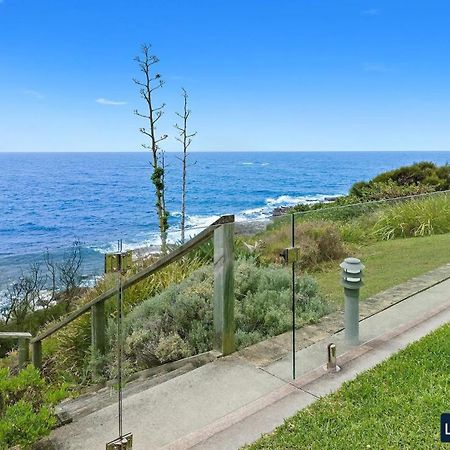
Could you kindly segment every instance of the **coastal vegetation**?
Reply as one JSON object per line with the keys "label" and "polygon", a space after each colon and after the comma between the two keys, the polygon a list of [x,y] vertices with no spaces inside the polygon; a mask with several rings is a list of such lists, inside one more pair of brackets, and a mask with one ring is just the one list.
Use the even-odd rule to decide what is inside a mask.
{"label": "coastal vegetation", "polygon": [[[339,207],[336,206],[299,213],[294,213],[295,227],[295,237],[300,246],[303,246],[305,262],[308,267],[307,260],[311,258],[309,251],[311,238],[317,242],[313,251],[318,252],[323,260],[330,259],[339,255],[340,241],[352,244],[366,244],[378,241],[410,237],[420,237],[446,233],[450,232],[450,197],[448,192],[436,192],[424,196],[400,198],[393,201],[369,202]],[[291,239],[291,230],[290,217],[277,218],[268,229],[256,235],[252,241],[260,243],[260,247],[265,249],[264,253],[269,257],[275,257],[274,247],[281,242],[285,247]]]}
{"label": "coastal vegetation", "polygon": [[[160,273],[126,290],[124,298],[124,310],[126,314],[124,329],[126,364],[131,371],[154,366],[212,349],[213,335],[212,305],[213,289],[213,270],[209,253],[210,244],[206,243],[197,252],[166,268]],[[291,297],[290,293],[291,275],[283,266],[271,264],[260,264],[255,256],[248,255],[244,246],[237,245],[237,258],[235,272],[235,294],[236,340],[239,348],[255,343],[265,338],[279,334],[289,329]],[[96,368],[107,362],[104,377],[113,377],[116,348],[116,318],[115,304],[109,303],[108,310],[107,355],[100,357],[91,351],[90,317],[83,316],[72,322],[57,333],[44,341],[44,372],[49,378],[80,384],[90,383],[95,377]],[[299,325],[315,322],[332,309],[318,291],[317,283],[310,277],[299,276],[296,281],[298,292],[297,321]],[[116,283],[114,276],[107,276],[96,289],[89,291],[81,301],[87,302]]]}
{"label": "coastal vegetation", "polygon": [[[449,261],[445,248],[450,235],[444,223],[450,222],[449,214],[438,214],[450,206],[450,199],[444,193],[385,205],[363,214],[347,214],[345,220],[340,213],[335,219],[318,220],[315,211],[313,220],[308,220],[305,213],[294,229],[301,256],[298,269],[299,297],[308,299],[299,309],[298,326],[315,321],[342,303],[342,290],[337,272],[339,262],[347,255],[359,256],[367,266],[366,286],[362,291],[363,299]],[[124,305],[127,317],[124,328],[126,342],[125,349],[128,367],[132,371],[174,360],[212,349],[212,243],[207,242],[175,265],[126,291]],[[279,251],[290,244],[290,225],[283,217],[274,222],[267,230],[252,237],[238,237],[236,243],[236,337],[239,348],[289,330],[289,274],[282,264]],[[90,351],[90,321],[88,317],[81,317],[44,342],[45,369],[47,374],[76,382],[90,382],[101,361]],[[422,216],[418,214],[404,214],[401,224],[402,233],[382,233],[380,224],[392,217],[402,217],[401,212],[414,208],[429,213],[423,215],[429,226],[420,226]],[[115,309],[112,303],[108,308],[109,324],[107,361],[113,361],[115,352]],[[89,291],[82,301],[86,302],[115,284],[114,276],[106,276],[95,289]],[[103,375],[109,379],[113,372],[111,365]],[[389,257],[391,269],[386,273],[385,262]]]}
{"label": "coastal vegetation", "polygon": [[[5,297],[0,310],[2,321],[0,325],[0,331],[27,331],[34,334],[50,321],[55,320],[66,314],[74,308],[78,299],[83,296],[88,288],[82,286],[82,277],[81,270],[83,259],[80,242],[76,240],[59,261],[55,261],[47,250],[43,255],[41,261],[32,263],[28,269],[23,271],[17,279],[6,287]],[[3,340],[0,352],[0,357],[4,357],[14,344],[13,340]]]}
{"label": "coastal vegetation", "polygon": [[[359,257],[366,266],[365,285],[361,292],[362,300],[450,261],[446,250],[450,245],[450,198],[444,190],[447,167],[433,169],[428,162],[390,172],[366,183],[353,186],[349,195],[328,203],[294,207],[294,239],[301,252],[295,280],[297,289],[297,326],[314,323],[333,310],[343,307],[342,288],[339,283],[338,264],[348,255]],[[125,290],[123,302],[124,315],[124,369],[129,373],[207,351],[213,348],[213,241],[206,241],[187,255],[157,273]],[[291,245],[292,213],[282,217],[274,217],[262,232],[235,236],[235,298],[236,340],[238,349],[290,330],[291,275],[284,265],[279,251]],[[80,256],[76,244],[64,261],[57,264],[47,256],[45,282],[49,296],[42,297],[42,272],[36,268],[16,282],[31,289],[15,289],[23,294],[16,306],[10,305],[8,319],[1,325],[3,330],[40,332],[68,313],[80,307],[117,284],[116,274],[106,274],[91,288],[81,287]],[[107,338],[105,355],[96,354],[91,347],[91,325],[89,315],[82,315],[43,342],[43,380],[63,395],[72,395],[88,384],[102,382],[115,377],[117,312],[114,302],[106,302]],[[17,353],[11,350],[13,343],[8,343],[3,349],[1,366],[16,371]],[[135,260],[127,277],[156,262],[158,255]],[[39,433],[44,435],[52,425],[51,404],[41,403],[48,408],[41,416],[46,424]],[[34,406],[19,404],[17,417],[27,416]],[[428,175],[418,182],[417,167],[423,167]],[[28,309],[22,314],[18,308],[22,301]],[[40,417],[39,409],[34,408],[33,413]]]}
{"label": "coastal vegetation", "polygon": [[57,422],[52,410],[55,405],[67,396],[66,385],[52,386],[48,385],[35,368],[30,365],[16,375],[12,374],[8,368],[0,368],[0,449],[5,450],[19,444],[23,448],[29,448],[29,445],[41,438],[48,435]]}
{"label": "coastal vegetation", "polygon": [[[213,346],[214,331],[213,326],[213,306],[211,300],[213,293],[213,271],[211,266],[206,266],[195,272],[181,283],[170,287],[154,297],[144,301],[131,312],[125,321],[126,351],[128,362],[136,367],[144,368],[211,350]],[[235,311],[237,348],[245,347],[266,338],[277,335],[289,330],[291,317],[291,274],[281,266],[260,266],[252,259],[242,259],[237,262],[235,270]],[[297,296],[297,321],[300,326],[318,321],[322,316],[329,312],[330,308],[318,291],[317,283],[311,277],[301,276],[296,278]]]}
{"label": "coastal vegetation", "polygon": [[353,448],[356,442],[360,448],[409,448],[432,449],[445,448],[445,444],[439,442],[439,417],[448,407],[448,375],[450,371],[450,325],[447,324],[396,354],[376,367],[357,376],[354,380],[347,382],[336,392],[320,399],[288,420],[271,434],[246,447],[247,450],[296,448],[319,449],[337,449]]}
{"label": "coastal vegetation", "polygon": [[364,198],[372,192],[377,192],[383,185],[388,186],[401,186],[404,188],[413,188],[418,187],[432,191],[444,191],[450,189],[450,165],[446,164],[441,167],[431,162],[423,161],[379,174],[371,180],[367,182],[359,182],[354,184],[350,190],[349,194],[360,198]]}
{"label": "coastal vegetation", "polygon": [[355,205],[360,203],[402,198],[435,192],[450,190],[450,165],[446,164],[442,166],[438,166],[432,162],[423,161],[382,173],[368,181],[362,181],[354,183],[350,189],[348,195],[338,197],[331,201],[312,204],[300,204],[290,209],[289,212],[299,212],[312,211],[325,208],[333,208],[337,206]]}

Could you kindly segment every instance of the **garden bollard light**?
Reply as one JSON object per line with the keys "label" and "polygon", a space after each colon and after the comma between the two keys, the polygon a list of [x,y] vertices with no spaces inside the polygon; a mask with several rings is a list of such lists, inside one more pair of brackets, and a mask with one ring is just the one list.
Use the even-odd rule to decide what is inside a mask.
{"label": "garden bollard light", "polygon": [[363,284],[362,278],[364,266],[358,258],[347,258],[339,265],[342,269],[341,275],[342,279],[341,283],[344,288],[345,306],[344,317],[345,315],[345,337],[347,342],[351,345],[359,345],[359,297],[360,289]]}

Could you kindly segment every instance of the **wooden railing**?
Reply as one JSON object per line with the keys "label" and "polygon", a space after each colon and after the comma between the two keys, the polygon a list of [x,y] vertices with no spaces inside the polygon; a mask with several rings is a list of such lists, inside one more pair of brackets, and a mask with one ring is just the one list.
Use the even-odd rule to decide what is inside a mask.
{"label": "wooden railing", "polygon": [[19,369],[21,369],[25,366],[29,359],[29,343],[32,336],[29,332],[0,332],[0,339],[18,339],[18,361]]}
{"label": "wooden railing", "polygon": [[[234,215],[227,215],[221,217],[216,221],[187,242],[161,258],[151,265],[123,281],[122,286],[124,290],[154,274],[181,258],[214,235],[214,314],[215,348],[225,355],[234,351],[234,279],[233,272],[234,250]],[[113,287],[69,314],[59,322],[51,326],[46,330],[30,340],[32,347],[32,360],[35,367],[42,368],[42,341],[63,328],[86,312],[91,311],[92,334],[91,336],[93,349],[104,355],[106,340],[105,334],[106,328],[105,301],[118,295],[118,287]]]}

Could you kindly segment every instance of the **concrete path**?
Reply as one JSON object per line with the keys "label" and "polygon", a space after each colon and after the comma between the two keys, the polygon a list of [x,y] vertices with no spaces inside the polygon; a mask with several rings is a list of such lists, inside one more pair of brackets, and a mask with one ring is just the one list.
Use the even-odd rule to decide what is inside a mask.
{"label": "concrete path", "polygon": [[[446,281],[392,306],[360,322],[361,346],[351,348],[345,344],[342,331],[296,352],[297,378],[294,383],[291,376],[291,359],[290,355],[260,368],[240,354],[220,359],[127,398],[124,402],[124,432],[133,432],[134,440],[133,450],[170,449],[235,449],[254,440],[263,433],[271,431],[287,417],[324,395],[337,389],[343,382],[353,378],[359,373],[377,364],[400,349],[450,320],[450,281]],[[83,417],[53,432],[51,438],[57,449],[105,449],[105,443],[117,437],[117,405],[111,405]],[[339,356],[338,363],[343,369],[335,374],[327,374],[323,368],[326,358],[326,346],[331,342],[335,342]]]}

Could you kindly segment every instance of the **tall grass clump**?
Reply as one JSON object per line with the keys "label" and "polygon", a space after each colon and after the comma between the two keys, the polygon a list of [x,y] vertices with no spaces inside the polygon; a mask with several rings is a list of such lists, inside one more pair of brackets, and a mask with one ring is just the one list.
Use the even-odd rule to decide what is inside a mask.
{"label": "tall grass clump", "polygon": [[427,198],[406,201],[389,206],[380,210],[376,223],[374,224],[372,233],[378,240],[387,240],[396,238],[426,236],[429,235],[446,233],[450,232],[450,197],[446,194],[441,195],[434,195]]}

